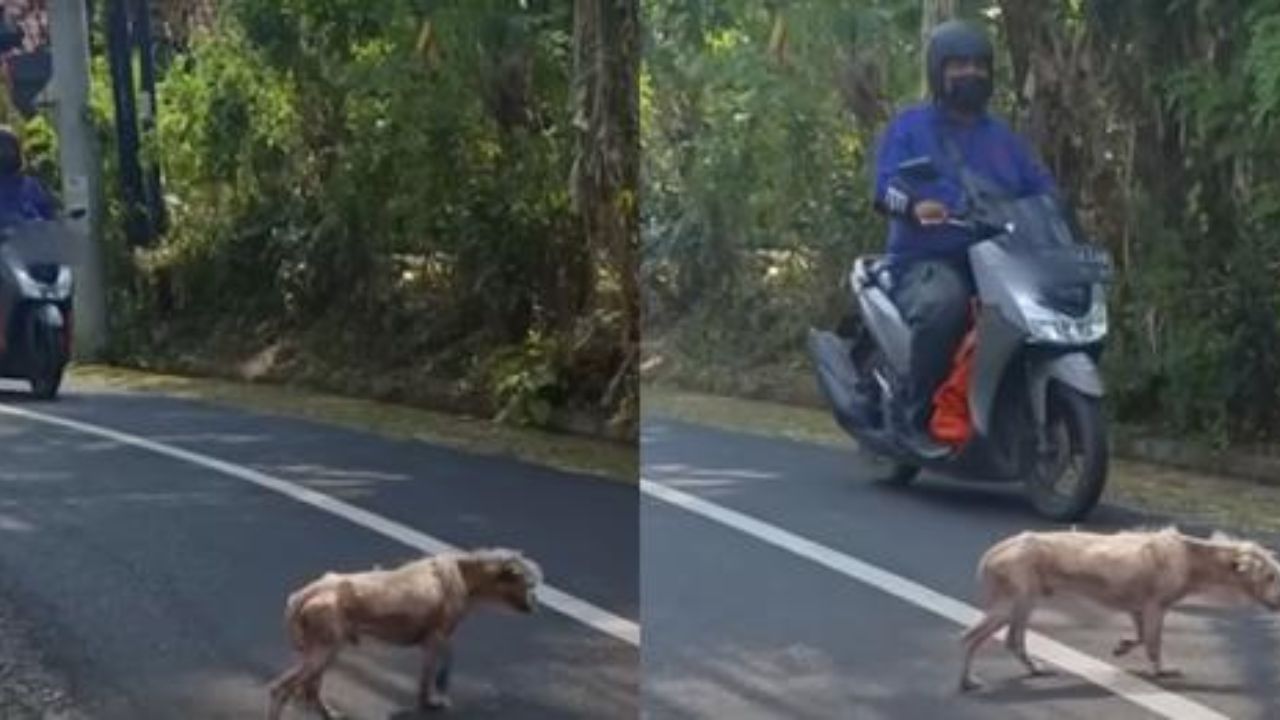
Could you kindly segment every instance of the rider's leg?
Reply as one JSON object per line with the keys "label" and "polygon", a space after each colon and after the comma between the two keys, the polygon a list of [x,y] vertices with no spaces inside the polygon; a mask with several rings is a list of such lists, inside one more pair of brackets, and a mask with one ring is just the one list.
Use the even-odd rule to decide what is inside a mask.
{"label": "rider's leg", "polygon": [[967,277],[957,265],[943,261],[921,260],[907,267],[895,284],[895,301],[912,332],[908,378],[902,383],[903,395],[899,408],[902,414],[900,429],[915,451],[928,456],[944,454],[949,448],[932,440],[927,430],[932,408],[933,393],[950,370],[954,352],[968,327],[971,290]]}

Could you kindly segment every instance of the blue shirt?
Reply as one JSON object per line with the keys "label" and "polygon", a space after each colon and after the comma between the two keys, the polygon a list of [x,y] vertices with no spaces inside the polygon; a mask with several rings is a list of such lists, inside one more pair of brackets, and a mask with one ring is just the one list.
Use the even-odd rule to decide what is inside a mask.
{"label": "blue shirt", "polygon": [[[985,113],[969,124],[958,121],[932,103],[925,103],[904,110],[893,119],[881,139],[876,160],[875,199],[881,203],[900,163],[921,156],[930,157],[938,171],[938,178],[932,181],[913,184],[912,193],[916,200],[935,200],[944,204],[952,216],[963,212],[959,171],[950,160],[942,138],[950,136],[969,170],[982,176],[1014,198],[1055,192],[1052,178],[1034,158],[1027,144],[1002,121]],[[913,220],[892,216],[887,250],[891,264],[897,268],[913,260],[962,258],[966,248],[972,241],[972,232],[947,225],[924,227]]]}
{"label": "blue shirt", "polygon": [[53,220],[56,214],[54,203],[39,181],[33,177],[20,174],[12,176],[0,178],[0,219],[43,220]]}

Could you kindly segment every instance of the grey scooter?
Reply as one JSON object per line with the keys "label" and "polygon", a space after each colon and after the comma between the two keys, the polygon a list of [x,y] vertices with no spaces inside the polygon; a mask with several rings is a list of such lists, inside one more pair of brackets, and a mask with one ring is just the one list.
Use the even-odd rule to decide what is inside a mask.
{"label": "grey scooter", "polygon": [[61,220],[8,222],[0,219],[0,377],[27,380],[36,398],[47,400],[55,399],[62,383],[65,368],[71,356],[72,312],[74,281],[71,259],[71,241],[65,225]]}
{"label": "grey scooter", "polygon": [[[925,467],[966,481],[1023,482],[1033,505],[1045,517],[1064,522],[1080,520],[1095,506],[1103,490],[1108,468],[1107,432],[1100,404],[1104,390],[1097,364],[1107,330],[1106,286],[1111,276],[1111,259],[1105,252],[1084,243],[1068,222],[1058,201],[1050,196],[1005,199],[967,171],[963,182],[971,212],[948,222],[974,231],[975,241],[967,251],[979,301],[975,353],[969,380],[968,410],[973,431],[969,440],[946,458],[928,459],[915,454],[902,443],[890,421],[900,381],[909,368],[910,330],[891,299],[889,274],[882,256],[857,257],[849,277],[854,302],[852,327],[837,333],[809,329],[808,345],[820,386],[842,428],[864,447],[896,464],[888,481],[906,485]],[[909,185],[937,176],[929,158],[916,158],[898,167],[898,180]]]}

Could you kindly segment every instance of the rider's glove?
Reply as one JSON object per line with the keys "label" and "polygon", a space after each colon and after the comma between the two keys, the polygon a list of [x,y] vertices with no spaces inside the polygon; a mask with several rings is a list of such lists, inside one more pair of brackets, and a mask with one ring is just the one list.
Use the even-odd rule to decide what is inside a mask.
{"label": "rider's glove", "polygon": [[914,218],[914,208],[917,200],[910,195],[906,189],[896,182],[889,182],[883,197],[877,204],[877,209],[889,215],[910,220]]}

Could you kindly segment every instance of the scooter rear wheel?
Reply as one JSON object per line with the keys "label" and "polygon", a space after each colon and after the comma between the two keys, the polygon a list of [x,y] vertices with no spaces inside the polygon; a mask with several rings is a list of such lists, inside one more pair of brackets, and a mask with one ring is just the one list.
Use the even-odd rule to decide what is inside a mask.
{"label": "scooter rear wheel", "polygon": [[879,482],[887,486],[904,487],[914,482],[918,477],[922,469],[918,466],[905,463],[899,463],[895,462],[892,466],[890,472],[881,478]]}
{"label": "scooter rear wheel", "polygon": [[[1038,459],[1027,483],[1029,500],[1041,515],[1058,522],[1073,522],[1081,520],[1095,507],[1103,492],[1108,470],[1108,455],[1105,422],[1099,401],[1055,381],[1050,385],[1047,406],[1047,432],[1049,436],[1049,452]],[[1060,488],[1070,474],[1072,482],[1068,488]]]}

